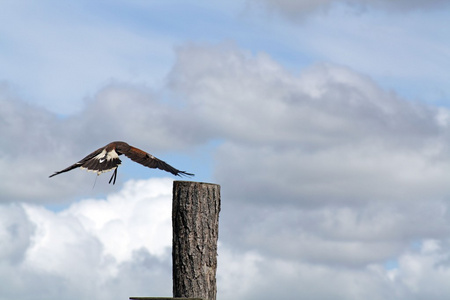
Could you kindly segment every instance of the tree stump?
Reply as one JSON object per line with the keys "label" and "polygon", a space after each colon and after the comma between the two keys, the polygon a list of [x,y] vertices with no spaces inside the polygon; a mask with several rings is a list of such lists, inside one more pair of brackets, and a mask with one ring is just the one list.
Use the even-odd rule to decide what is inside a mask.
{"label": "tree stump", "polygon": [[216,282],[217,256],[218,226],[220,206],[220,185],[215,184],[183,181],[174,181],[173,188],[173,206],[172,210],[173,242],[172,256],[173,260],[173,296],[177,298],[179,297],[192,298],[201,298],[207,300],[215,300],[217,291]]}

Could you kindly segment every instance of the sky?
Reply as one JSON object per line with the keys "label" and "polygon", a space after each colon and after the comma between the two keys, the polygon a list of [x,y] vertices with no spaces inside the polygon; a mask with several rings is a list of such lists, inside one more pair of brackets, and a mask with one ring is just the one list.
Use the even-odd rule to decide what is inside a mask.
{"label": "sky", "polygon": [[220,217],[217,281],[217,300],[251,299],[448,299],[450,295],[450,125],[450,0],[332,0],[142,1],[56,1],[4,1],[0,2],[0,199],[0,300],[127,299],[131,296],[171,296],[171,194],[173,181],[180,179],[162,171],[145,168],[123,157],[115,185],[108,185],[109,173],[100,176],[77,169],[48,179],[51,174],[70,165],[113,140],[121,140],[147,151],[181,170],[196,174],[188,180],[221,184],[222,206]]}

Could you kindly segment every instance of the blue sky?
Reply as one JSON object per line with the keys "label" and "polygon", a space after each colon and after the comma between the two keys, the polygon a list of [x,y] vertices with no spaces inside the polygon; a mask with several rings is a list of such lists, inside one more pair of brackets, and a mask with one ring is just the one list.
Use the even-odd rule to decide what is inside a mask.
{"label": "blue sky", "polygon": [[450,74],[450,1],[422,0],[223,1],[116,1],[7,1],[0,4],[0,170],[0,207],[0,280],[0,299],[73,299],[171,295],[170,201],[173,177],[161,171],[150,170],[123,158],[116,185],[108,185],[109,174],[97,177],[78,169],[49,179],[49,175],[72,164],[94,150],[114,140],[123,140],[155,155],[179,169],[197,174],[189,180],[219,183],[222,189],[218,278],[218,299],[328,298],[339,299],[447,299],[449,295],[447,258],[450,252],[449,229],[450,120],[448,79]]}
{"label": "blue sky", "polygon": [[[117,1],[106,5],[101,2],[82,2],[74,3],[54,2],[44,5],[30,2],[8,3],[2,14],[2,78],[14,78],[13,86],[28,99],[62,114],[68,114],[81,109],[85,97],[92,96],[100,88],[113,80],[141,83],[160,88],[164,83],[164,78],[175,59],[174,48],[188,42],[207,43],[232,42],[253,53],[266,53],[290,70],[297,73],[309,65],[319,62],[331,62],[347,66],[369,76],[388,89],[392,89],[410,99],[442,103],[448,93],[444,83],[448,74],[448,27],[444,25],[448,16],[445,10],[407,10],[403,12],[368,8],[352,8],[334,1],[324,12],[320,9],[314,14],[305,14],[287,19],[275,11],[266,9],[262,3],[237,1],[230,4],[201,2],[147,2],[136,1],[128,3]],[[69,90],[71,99],[66,101]]]}

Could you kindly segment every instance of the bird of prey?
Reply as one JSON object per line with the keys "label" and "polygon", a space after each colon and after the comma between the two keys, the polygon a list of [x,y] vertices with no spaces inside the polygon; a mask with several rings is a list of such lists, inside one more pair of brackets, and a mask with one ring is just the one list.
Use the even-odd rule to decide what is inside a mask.
{"label": "bird of prey", "polygon": [[145,166],[151,168],[157,168],[171,173],[177,176],[185,175],[186,176],[195,176],[193,174],[178,170],[165,162],[144,151],[129,145],[126,142],[116,141],[98,149],[76,163],[68,167],[49,176],[50,177],[78,168],[85,169],[88,171],[96,172],[98,175],[102,173],[114,170],[114,171],[109,182],[115,184],[117,173],[117,169],[121,162],[119,156],[123,154],[132,160]]}

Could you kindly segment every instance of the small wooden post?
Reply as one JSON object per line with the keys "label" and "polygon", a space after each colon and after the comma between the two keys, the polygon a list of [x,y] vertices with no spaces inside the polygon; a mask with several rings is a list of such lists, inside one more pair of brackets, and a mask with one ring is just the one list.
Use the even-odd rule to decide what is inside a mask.
{"label": "small wooden post", "polygon": [[193,298],[201,298],[207,300],[215,300],[217,291],[216,282],[217,256],[218,225],[220,206],[220,185],[207,183],[180,181],[174,181],[173,188],[173,203],[172,214],[173,236],[173,247],[172,251],[173,263],[173,296],[176,298],[180,297]]}

